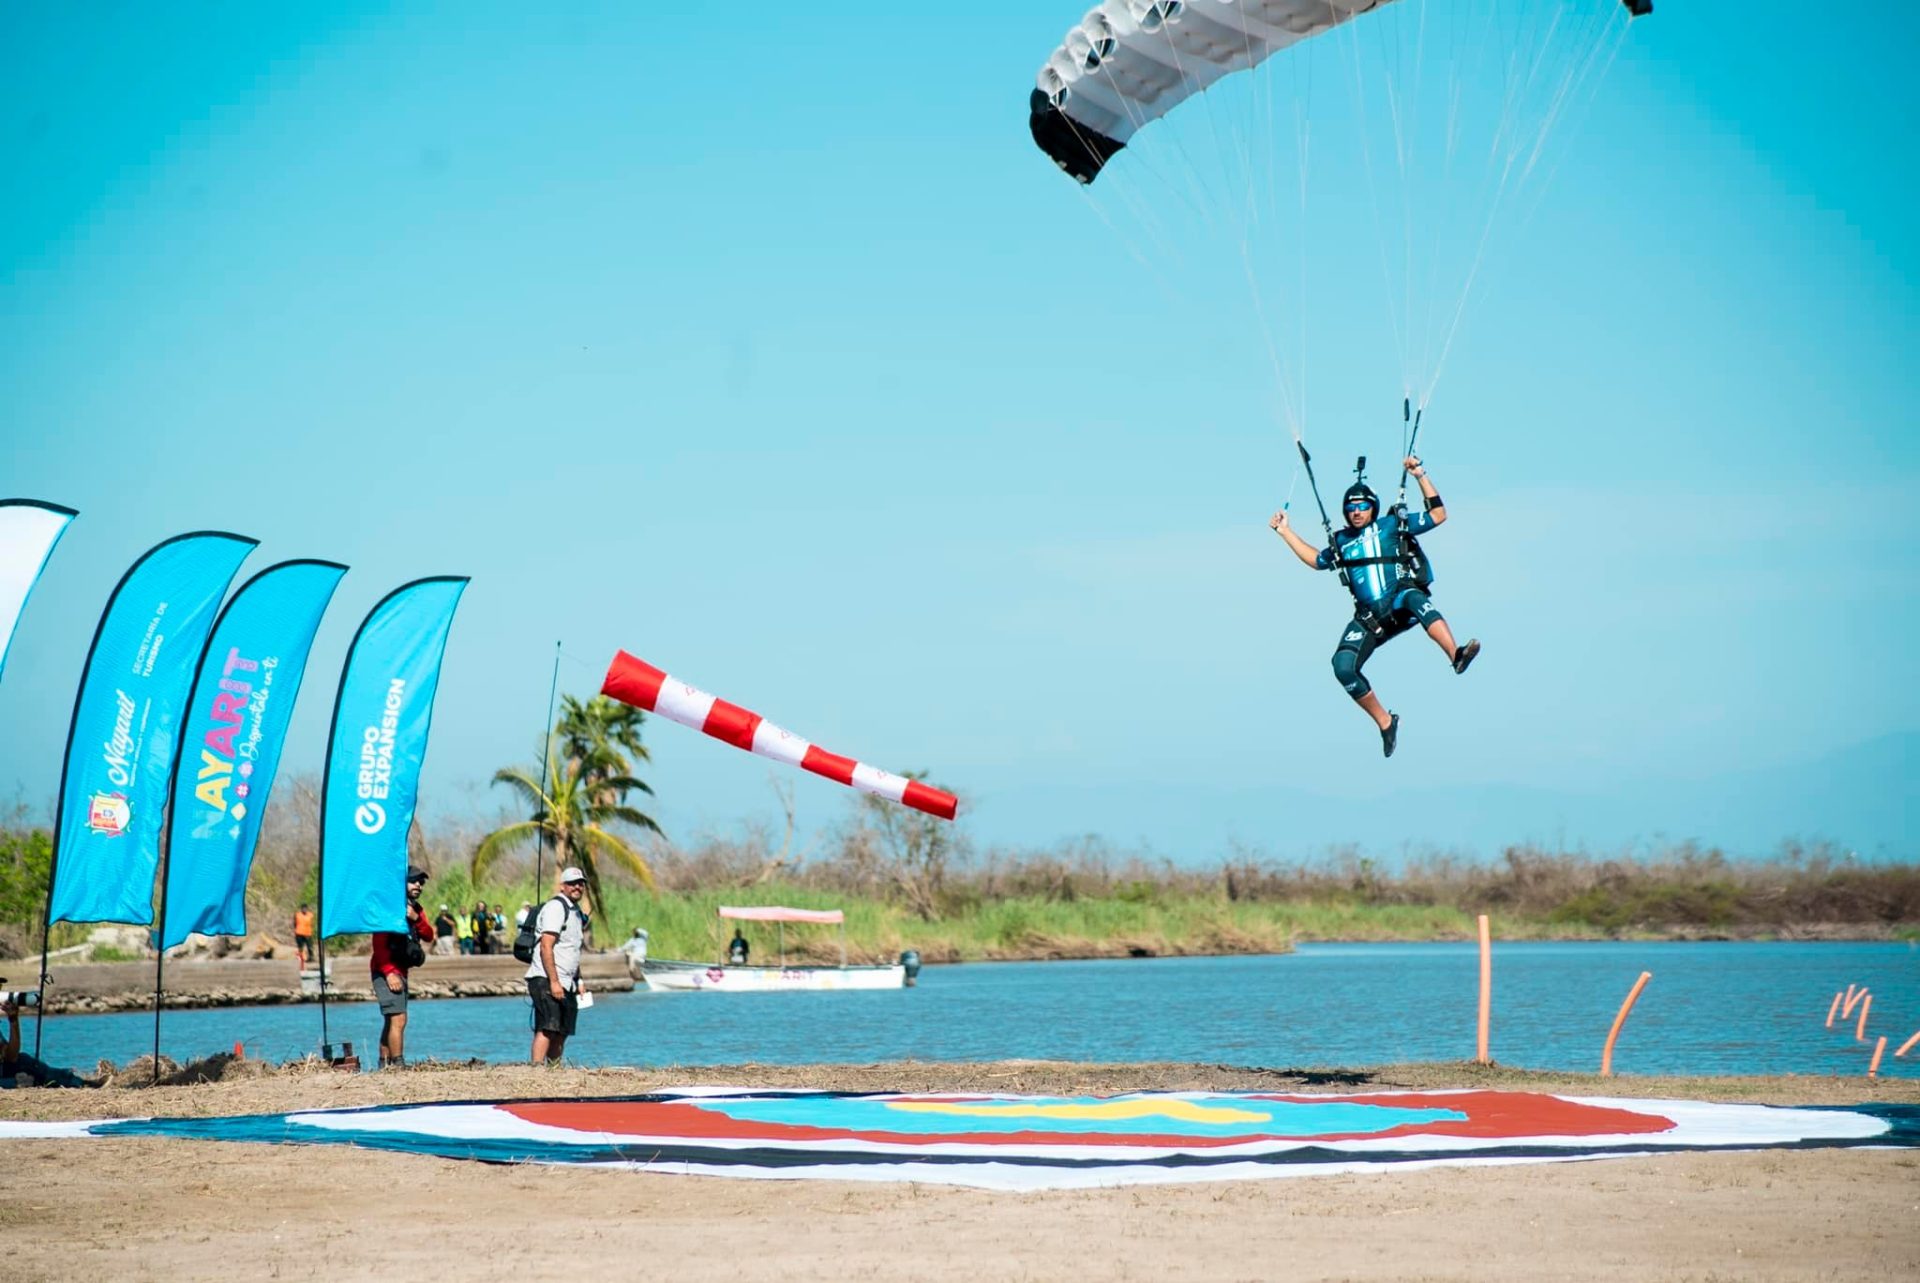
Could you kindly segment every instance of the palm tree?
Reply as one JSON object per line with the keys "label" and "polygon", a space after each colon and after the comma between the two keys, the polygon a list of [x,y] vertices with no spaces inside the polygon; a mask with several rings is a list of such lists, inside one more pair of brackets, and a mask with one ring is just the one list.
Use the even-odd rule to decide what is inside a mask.
{"label": "palm tree", "polygon": [[562,754],[573,773],[584,778],[599,778],[599,791],[621,792],[616,781],[635,776],[634,762],[650,763],[650,755],[640,740],[645,713],[640,709],[597,694],[584,702],[571,695],[563,697],[561,714],[554,729]]}
{"label": "palm tree", "polygon": [[660,828],[650,816],[624,802],[627,792],[652,792],[644,782],[630,775],[601,773],[611,764],[603,760],[572,760],[562,752],[559,735],[549,749],[549,775],[543,786],[537,769],[510,767],[496,771],[492,783],[510,786],[532,810],[532,819],[511,823],[483,838],[473,852],[470,874],[477,885],[491,864],[504,852],[531,836],[552,843],[556,869],[577,864],[586,875],[593,905],[603,904],[598,859],[605,856],[624,868],[650,890],[655,886],[652,871],[641,854],[605,826],[617,822],[658,833]]}

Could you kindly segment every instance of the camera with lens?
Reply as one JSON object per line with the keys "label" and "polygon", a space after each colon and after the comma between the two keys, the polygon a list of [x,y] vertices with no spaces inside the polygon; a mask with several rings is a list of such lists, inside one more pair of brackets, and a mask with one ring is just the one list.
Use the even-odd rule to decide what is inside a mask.
{"label": "camera with lens", "polygon": [[38,1008],[41,1004],[41,992],[37,990],[26,990],[24,991],[0,991],[0,1006],[13,1005],[22,1008]]}

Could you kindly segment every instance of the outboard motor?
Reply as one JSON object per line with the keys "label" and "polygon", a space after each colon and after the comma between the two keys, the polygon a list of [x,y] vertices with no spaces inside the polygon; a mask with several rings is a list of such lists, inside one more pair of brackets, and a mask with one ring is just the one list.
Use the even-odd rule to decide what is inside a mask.
{"label": "outboard motor", "polygon": [[917,951],[909,949],[901,953],[899,957],[899,964],[905,969],[905,985],[910,988],[916,984],[921,964],[920,956]]}

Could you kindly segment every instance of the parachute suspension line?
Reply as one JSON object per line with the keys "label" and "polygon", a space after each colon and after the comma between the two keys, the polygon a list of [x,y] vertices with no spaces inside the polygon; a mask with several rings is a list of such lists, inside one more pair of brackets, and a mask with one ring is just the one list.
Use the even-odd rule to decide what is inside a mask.
{"label": "parachute suspension line", "polygon": [[1409,344],[1403,363],[1403,398],[1413,382],[1416,354],[1413,348],[1416,276],[1414,191],[1418,183],[1419,108],[1423,98],[1423,73],[1428,11],[1425,0],[1419,0],[1411,79],[1405,74],[1403,44],[1396,39],[1390,66],[1383,77],[1393,132],[1401,211],[1401,254],[1402,316]]}
{"label": "parachute suspension line", "polygon": [[1132,237],[1122,231],[1087,185],[1081,185],[1082,199],[1120,244],[1128,255],[1149,272],[1170,302],[1177,301],[1181,296],[1161,271],[1158,264],[1148,255],[1142,252]]}
{"label": "parachute suspension line", "polygon": [[[1299,301],[1296,310],[1296,330],[1300,339],[1300,420],[1308,417],[1308,310],[1308,196],[1313,158],[1313,49],[1308,47],[1302,92],[1294,93],[1294,138],[1300,159],[1300,234],[1294,237],[1294,298]],[[1300,480],[1300,474],[1294,471],[1294,480]]]}
{"label": "parachute suspension line", "polygon": [[[1150,162],[1142,158],[1136,150],[1128,153],[1134,158],[1128,166],[1129,171],[1140,170],[1193,213],[1205,218],[1205,213],[1195,196],[1197,187],[1190,173],[1185,192]],[[1122,199],[1142,224],[1155,234],[1155,238],[1173,259],[1179,260],[1177,249],[1169,238],[1160,234],[1159,219],[1151,215],[1151,202],[1141,203],[1123,182],[1119,187]],[[1129,99],[1115,91],[1136,133],[1148,122],[1136,112]],[[1092,144],[1069,117],[1062,117],[1082,145],[1092,151]],[[1101,71],[1111,85],[1111,76],[1102,65]]]}
{"label": "parachute suspension line", "polygon": [[[1355,29],[1360,23],[1345,23],[1346,30],[1335,29],[1334,36],[1345,41],[1349,49],[1364,171],[1367,179],[1370,211],[1373,222],[1392,335],[1405,382],[1408,368],[1408,352],[1399,317],[1392,305],[1395,293],[1386,245],[1386,232],[1381,224],[1379,192],[1372,155],[1371,131],[1360,48],[1360,35]],[[1335,5],[1329,0],[1329,13],[1335,12]]]}
{"label": "parachute suspension line", "polygon": [[[1212,96],[1197,75],[1190,75],[1185,67],[1178,48],[1173,38],[1171,21],[1162,21],[1158,30],[1163,37],[1175,71],[1183,84],[1189,82],[1193,85],[1193,95],[1200,99],[1206,120],[1216,159],[1225,167],[1226,152],[1222,145],[1212,105]],[[1197,172],[1198,168],[1189,162],[1189,168]],[[1182,145],[1181,150],[1184,159],[1186,154]],[[1175,145],[1180,146],[1178,138]]]}
{"label": "parachute suspension line", "polygon": [[1294,439],[1298,444],[1302,435],[1300,418],[1295,409],[1293,387],[1284,361],[1276,348],[1271,324],[1267,315],[1262,294],[1257,281],[1257,274],[1253,269],[1247,243],[1243,240],[1241,247],[1241,256],[1256,317],[1276,382],[1278,398]]}
{"label": "parachute suspension line", "polygon": [[[1237,141],[1230,160],[1213,104],[1214,94],[1193,75],[1192,80],[1203,109],[1215,154],[1231,179],[1235,161],[1243,180],[1234,219],[1241,261],[1284,416],[1297,440],[1301,432],[1290,373],[1278,348],[1252,258],[1253,231],[1260,224],[1257,190],[1252,159],[1255,129],[1250,118],[1243,145]],[[1176,72],[1184,82],[1190,78],[1172,34],[1172,24],[1164,21],[1159,29]],[[1259,65],[1254,56],[1251,33],[1244,20],[1239,24],[1243,50],[1250,69]],[[1273,132],[1270,106],[1267,113],[1269,149]]]}
{"label": "parachute suspension line", "polygon": [[[1078,184],[1088,206],[1134,259],[1149,271],[1169,303],[1191,302],[1190,298],[1165,275],[1154,258],[1157,254],[1179,267],[1183,264],[1177,241],[1167,230],[1153,210],[1153,202],[1144,200],[1128,181],[1110,181],[1106,186],[1128,210],[1130,222],[1153,242],[1150,253],[1111,218],[1105,205],[1090,184]],[[1134,151],[1127,171],[1142,171],[1168,192],[1178,197],[1186,196],[1145,157]],[[1071,118],[1063,115],[1061,119],[1079,142],[1091,152],[1093,145]],[[1123,96],[1121,100],[1131,119],[1135,115]],[[1145,122],[1135,119],[1136,129]]]}
{"label": "parachute suspension line", "polygon": [[[1211,190],[1199,166],[1195,164],[1178,132],[1169,126],[1164,132],[1180,159],[1191,197],[1189,206],[1217,236],[1222,230],[1215,220],[1214,209],[1222,203]],[[1150,122],[1132,107],[1130,96],[1114,81],[1107,63],[1103,60],[1098,70],[1104,82],[1110,86],[1121,103],[1136,133]],[[1168,34],[1168,45],[1174,56],[1174,69],[1184,86],[1190,80],[1197,90],[1199,86],[1198,78],[1191,78],[1182,66]],[[1206,96],[1202,90],[1199,96],[1204,100]]]}
{"label": "parachute suspension line", "polygon": [[[1631,18],[1616,25],[1606,37],[1594,43],[1593,56],[1597,57],[1603,47],[1607,52],[1597,72],[1588,69],[1581,74],[1583,82],[1599,85],[1607,79],[1615,62],[1624,48],[1631,26]],[[1565,157],[1563,152],[1554,159],[1545,176],[1538,185],[1533,202],[1521,216],[1520,227],[1529,227],[1552,184]],[[1597,94],[1587,94],[1575,107],[1578,117],[1569,128],[1576,133],[1580,131],[1597,98]]]}
{"label": "parachute suspension line", "polygon": [[[1246,144],[1233,152],[1245,177],[1240,195],[1243,199],[1234,219],[1242,265],[1274,379],[1281,410],[1296,441],[1301,437],[1301,412],[1291,373],[1275,342],[1274,327],[1252,262],[1252,229],[1258,224],[1258,206],[1251,154],[1253,128],[1249,125]],[[1215,156],[1230,176],[1232,171],[1209,87],[1188,71],[1174,37],[1170,20],[1159,26],[1171,64],[1183,83],[1190,83],[1201,102]],[[1240,25],[1242,44],[1250,67],[1255,66],[1251,34],[1243,20]],[[1197,170],[1177,133],[1173,136],[1176,149],[1190,170]],[[1269,140],[1273,134],[1270,106],[1267,115]]]}
{"label": "parachute suspension line", "polygon": [[1452,221],[1454,198],[1454,163],[1459,135],[1462,86],[1457,63],[1459,16],[1456,9],[1448,28],[1447,46],[1444,56],[1448,74],[1440,180],[1441,208],[1437,216],[1430,218],[1430,236],[1427,251],[1427,278],[1424,294],[1424,314],[1419,328],[1423,337],[1422,369],[1431,369],[1435,361],[1436,309],[1440,285],[1441,243],[1444,229]]}
{"label": "parachute suspension line", "polygon": [[[1434,362],[1421,389],[1418,407],[1428,406],[1449,359],[1486,258],[1487,251],[1510,195],[1533,174],[1552,134],[1579,89],[1599,83],[1623,47],[1628,22],[1610,8],[1586,24],[1570,23],[1573,34],[1560,43],[1563,9],[1556,9],[1543,36],[1532,42],[1524,76],[1517,76],[1520,48],[1507,60],[1508,76],[1499,125],[1488,158],[1490,170],[1497,168],[1499,177],[1485,215],[1470,268],[1463,279]],[[1531,92],[1544,76],[1553,83],[1546,104],[1533,124],[1524,121]],[[1557,54],[1561,43],[1574,47],[1566,70],[1556,79],[1545,69]],[[1517,226],[1529,225],[1545,195],[1543,182]],[[1546,175],[1549,181],[1559,165],[1557,160]]]}
{"label": "parachute suspension line", "polygon": [[[1313,83],[1313,41],[1284,59],[1256,60],[1251,33],[1242,23],[1243,47],[1252,71],[1250,113],[1264,124],[1268,153],[1278,150],[1279,131],[1275,118],[1277,66],[1284,66],[1294,81],[1292,100],[1294,145],[1297,176],[1297,215],[1290,238],[1296,253],[1292,305],[1285,309],[1287,333],[1279,335],[1259,284],[1261,273],[1254,263],[1251,241],[1242,241],[1242,263],[1288,425],[1296,444],[1302,440],[1307,412],[1307,216],[1309,205],[1311,154],[1310,108]],[[1267,166],[1267,211],[1274,227],[1284,226],[1278,196],[1278,165]],[[1258,208],[1258,194],[1249,157],[1249,200]],[[1258,130],[1250,123],[1250,137]]]}

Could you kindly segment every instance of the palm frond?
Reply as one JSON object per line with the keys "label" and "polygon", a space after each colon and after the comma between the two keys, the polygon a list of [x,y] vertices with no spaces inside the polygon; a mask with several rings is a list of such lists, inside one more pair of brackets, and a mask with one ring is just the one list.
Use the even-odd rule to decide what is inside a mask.
{"label": "palm frond", "polygon": [[654,876],[646,860],[632,847],[614,835],[596,826],[587,826],[579,834],[582,845],[598,854],[608,856],[634,876],[651,891],[657,888]]}
{"label": "palm frond", "polygon": [[626,806],[599,807],[596,819],[600,822],[617,821],[629,824],[641,829],[664,835],[663,831],[653,818],[635,808]]}
{"label": "palm frond", "polygon": [[470,861],[470,879],[476,885],[483,881],[486,872],[500,855],[517,843],[541,834],[542,826],[536,822],[524,821],[508,825],[482,838],[475,848]]}

